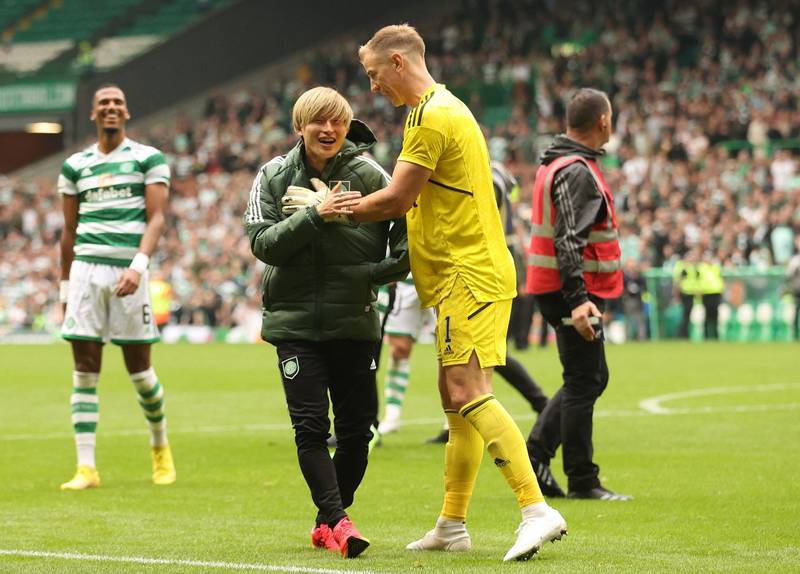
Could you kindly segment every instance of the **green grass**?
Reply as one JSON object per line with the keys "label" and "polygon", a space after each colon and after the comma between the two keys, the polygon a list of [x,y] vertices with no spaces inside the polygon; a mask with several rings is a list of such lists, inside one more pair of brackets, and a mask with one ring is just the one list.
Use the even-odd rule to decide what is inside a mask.
{"label": "green grass", "polygon": [[[487,457],[480,473],[468,520],[474,548],[470,554],[408,553],[402,547],[431,527],[442,504],[442,447],[420,444],[439,429],[432,347],[420,346],[413,352],[411,385],[404,414],[409,423],[376,450],[350,515],[373,544],[364,556],[352,562],[310,547],[308,535],[315,513],[297,465],[274,352],[270,346],[155,346],[153,360],[166,391],[171,440],[180,478],[173,487],[155,487],[150,484],[147,432],[117,348],[108,346],[101,380],[98,461],[103,483],[99,490],[64,494],[57,487],[75,471],[69,411],[71,359],[68,346],[0,347],[0,461],[0,572],[62,573],[67,572],[229,572],[234,568],[76,560],[2,554],[6,550],[227,562],[328,570],[370,571],[378,573],[499,572],[797,572],[800,564],[798,529],[800,522],[800,375],[797,371],[800,346],[788,344],[681,344],[659,343],[608,348],[612,382],[596,407],[595,449],[603,480],[611,488],[636,496],[632,503],[553,501],[569,522],[570,534],[527,563],[502,564],[501,558],[512,542],[519,517],[513,495]],[[558,387],[561,372],[554,348],[516,354],[550,393]],[[664,403],[678,414],[655,415],[641,409],[638,402],[658,395],[723,387],[741,391],[761,384],[758,390],[689,396]],[[521,398],[496,376],[496,393],[527,434],[534,418]],[[559,459],[552,467],[562,481]]]}

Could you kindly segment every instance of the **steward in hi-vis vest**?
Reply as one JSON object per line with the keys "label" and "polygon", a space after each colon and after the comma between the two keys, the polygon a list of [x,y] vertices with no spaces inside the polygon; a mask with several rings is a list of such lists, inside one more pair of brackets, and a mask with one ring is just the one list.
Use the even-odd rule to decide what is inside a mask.
{"label": "steward in hi-vis vest", "polygon": [[563,385],[552,397],[531,431],[526,445],[543,494],[556,497],[565,495],[550,471],[549,464],[559,446],[563,446],[563,463],[568,482],[568,498],[610,500],[629,500],[630,496],[613,493],[600,483],[598,465],[593,462],[592,421],[595,403],[608,384],[609,374],[604,351],[602,317],[606,299],[619,297],[623,291],[623,276],[616,215],[612,193],[596,162],[612,132],[612,109],[606,93],[590,88],[582,88],[573,95],[566,109],[567,134],[559,135],[543,154],[535,179],[532,200],[532,236],[528,252],[527,290],[534,295],[543,316],[554,329],[562,367]]}
{"label": "steward in hi-vis vest", "polygon": [[[532,218],[532,236],[529,248],[527,286],[529,292],[539,294],[563,290],[568,304],[573,308],[584,301],[588,292],[604,299],[620,297],[623,286],[616,216],[612,194],[595,160],[602,152],[590,149],[564,136],[558,136],[553,145],[544,152],[541,165],[536,174],[533,193]],[[558,208],[564,209],[563,219],[557,220]],[[554,203],[555,194],[560,195]]]}

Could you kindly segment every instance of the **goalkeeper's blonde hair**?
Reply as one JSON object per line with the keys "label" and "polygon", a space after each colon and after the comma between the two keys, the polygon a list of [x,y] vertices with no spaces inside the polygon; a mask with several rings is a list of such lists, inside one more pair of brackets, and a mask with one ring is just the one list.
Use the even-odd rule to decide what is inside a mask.
{"label": "goalkeeper's blonde hair", "polygon": [[293,107],[292,116],[293,127],[296,132],[300,131],[311,122],[317,119],[326,120],[330,119],[342,121],[349,128],[354,113],[348,101],[334,89],[327,87],[319,86],[306,91],[298,98]]}
{"label": "goalkeeper's blonde hair", "polygon": [[367,43],[359,48],[359,59],[363,61],[365,52],[370,52],[382,57],[387,57],[396,52],[406,55],[416,55],[424,59],[425,51],[425,45],[423,39],[414,27],[407,24],[385,26],[377,31]]}

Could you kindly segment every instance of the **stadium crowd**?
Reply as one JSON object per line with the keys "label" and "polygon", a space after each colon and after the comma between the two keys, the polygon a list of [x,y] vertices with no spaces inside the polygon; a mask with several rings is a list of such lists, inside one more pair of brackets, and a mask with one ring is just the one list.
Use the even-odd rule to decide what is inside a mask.
{"label": "stadium crowd", "polygon": [[[521,181],[522,193],[515,205],[520,245],[526,242],[531,187],[538,152],[560,131],[565,102],[576,87],[590,85],[609,92],[615,111],[615,131],[602,164],[618,205],[621,244],[626,270],[634,282],[644,268],[671,266],[691,250],[707,254],[725,266],[784,266],[794,253],[794,238],[800,231],[800,56],[798,11],[791,0],[740,0],[722,7],[720,0],[675,0],[653,7],[634,2],[558,3],[547,0],[463,1],[461,8],[446,15],[435,29],[424,29],[431,73],[469,103],[479,121],[484,122],[492,157],[506,163]],[[404,109],[393,109],[385,98],[374,98],[356,57],[358,41],[340,39],[308,54],[303,64],[286,69],[266,85],[233,93],[211,93],[201,114],[178,113],[172,121],[143,131],[130,129],[130,137],[164,150],[173,173],[168,230],[150,268],[173,287],[171,323],[228,327],[244,324],[257,313],[260,269],[251,255],[241,220],[253,174],[264,161],[289,150],[296,138],[291,131],[291,106],[300,92],[318,83],[335,87],[351,101],[356,116],[372,127],[379,141],[372,155],[390,170],[401,146]],[[24,180],[0,176],[0,238],[5,249],[0,265],[0,332],[18,329],[48,330],[58,325],[58,238],[63,224],[55,174]]]}

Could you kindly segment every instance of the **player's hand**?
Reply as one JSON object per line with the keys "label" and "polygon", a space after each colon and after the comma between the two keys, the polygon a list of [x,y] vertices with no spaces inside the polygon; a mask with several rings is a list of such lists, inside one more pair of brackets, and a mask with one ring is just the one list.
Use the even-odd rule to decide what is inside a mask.
{"label": "player's hand", "polygon": [[332,209],[332,200],[334,196],[343,195],[347,197],[361,197],[359,192],[341,192],[340,182],[331,191],[325,183],[315,177],[310,179],[315,191],[299,186],[289,186],[282,200],[282,212],[288,216],[309,207],[314,207],[325,222],[346,223],[350,220],[346,216],[336,212]]}
{"label": "player's hand", "polygon": [[339,202],[362,197],[359,191],[342,191],[340,182],[330,191],[323,182],[313,177],[311,181],[318,193],[325,193],[325,197],[321,204],[316,208],[319,215],[327,222],[333,222],[341,224],[347,224],[350,220],[349,215],[336,211],[335,205]]}
{"label": "player's hand", "polygon": [[359,194],[353,196],[353,193],[340,193],[333,197],[333,201],[332,206],[335,213],[347,216],[353,213],[353,208],[359,205],[363,197]]}
{"label": "player's hand", "polygon": [[115,289],[115,294],[120,297],[123,297],[134,293],[138,289],[141,279],[141,275],[135,270],[130,268],[126,268],[118,282]]}
{"label": "player's hand", "polygon": [[59,283],[59,300],[61,304],[62,315],[61,317],[62,323],[66,316],[66,310],[69,292],[69,279],[62,279]]}
{"label": "player's hand", "polygon": [[588,341],[593,341],[597,338],[595,332],[590,322],[590,317],[600,317],[602,315],[594,303],[590,301],[587,301],[571,310],[571,316],[574,327],[583,338]]}

